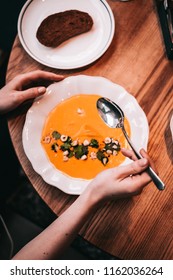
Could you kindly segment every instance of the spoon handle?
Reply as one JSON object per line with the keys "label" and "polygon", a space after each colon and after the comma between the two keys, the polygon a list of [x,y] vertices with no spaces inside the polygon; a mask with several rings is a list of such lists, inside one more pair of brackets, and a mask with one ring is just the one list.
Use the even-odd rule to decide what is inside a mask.
{"label": "spoon handle", "polygon": [[161,179],[159,177],[151,167],[149,166],[146,171],[147,171],[148,175],[149,175],[156,186],[159,190],[164,190],[165,186]]}
{"label": "spoon handle", "polygon": [[[151,167],[149,166],[146,170],[146,171],[151,178],[153,182],[156,186],[158,189],[159,190],[164,190],[165,186],[161,179],[159,177]],[[122,129],[122,130],[127,141],[131,147],[135,154],[138,159],[140,159],[143,157],[138,152],[134,146],[124,128],[123,126]]]}

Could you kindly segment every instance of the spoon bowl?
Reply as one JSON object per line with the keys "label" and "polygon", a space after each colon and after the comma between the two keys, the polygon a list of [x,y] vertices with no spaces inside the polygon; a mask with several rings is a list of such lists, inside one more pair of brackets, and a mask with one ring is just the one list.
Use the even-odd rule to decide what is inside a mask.
{"label": "spoon bowl", "polygon": [[[97,100],[97,104],[96,104],[99,114],[102,119],[109,127],[114,128],[121,128],[128,143],[134,152],[137,158],[140,159],[142,158],[141,154],[138,152],[128,135],[125,129],[124,124],[124,113],[120,107],[115,103],[111,100],[107,98],[102,97]],[[162,191],[165,187],[164,183],[161,180],[152,168],[149,166],[146,170],[146,171],[149,175],[158,189]]]}
{"label": "spoon bowl", "polygon": [[112,101],[107,98],[99,98],[97,102],[97,108],[101,117],[108,126],[112,128],[119,128],[123,126],[124,118],[124,114],[120,107]]}

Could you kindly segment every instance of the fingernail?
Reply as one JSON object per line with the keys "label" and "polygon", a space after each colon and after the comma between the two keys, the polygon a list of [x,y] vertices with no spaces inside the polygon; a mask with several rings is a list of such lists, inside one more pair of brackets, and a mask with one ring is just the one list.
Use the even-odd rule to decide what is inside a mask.
{"label": "fingernail", "polygon": [[145,158],[143,158],[139,160],[139,165],[142,167],[146,166],[148,164],[148,160]]}
{"label": "fingernail", "polygon": [[39,87],[38,90],[39,93],[45,93],[46,89],[45,87]]}

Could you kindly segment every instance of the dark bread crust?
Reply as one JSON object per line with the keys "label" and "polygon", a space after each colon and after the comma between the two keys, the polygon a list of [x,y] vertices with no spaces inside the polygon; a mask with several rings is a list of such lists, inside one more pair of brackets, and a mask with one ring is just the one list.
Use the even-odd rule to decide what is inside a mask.
{"label": "dark bread crust", "polygon": [[88,13],[76,10],[67,10],[67,11],[56,13],[49,16],[42,21],[37,31],[36,36],[39,42],[44,45],[48,47],[56,47],[60,45],[62,43],[70,38],[89,31],[92,27],[93,25],[93,21],[91,17]]}

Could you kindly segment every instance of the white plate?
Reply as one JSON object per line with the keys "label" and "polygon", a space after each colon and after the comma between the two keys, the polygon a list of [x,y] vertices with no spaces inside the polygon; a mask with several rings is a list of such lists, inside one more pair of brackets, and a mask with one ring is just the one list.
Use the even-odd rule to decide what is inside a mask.
{"label": "white plate", "polygon": [[[37,61],[43,64],[54,68],[65,69],[72,69],[85,66],[93,62],[103,55],[109,46],[113,38],[115,29],[115,23],[112,11],[108,4],[105,0],[46,0],[42,1],[38,0],[28,0],[21,10],[18,20],[18,33],[21,43],[28,54]],[[36,37],[36,32],[40,24],[45,18],[51,14],[64,11],[70,9],[77,9],[89,13],[92,18],[93,18],[94,24],[91,31],[72,38],[62,44],[56,48],[48,48],[39,43]]]}
{"label": "white plate", "polygon": [[[94,77],[82,75],[68,77],[60,82],[53,84],[49,86],[45,95],[35,101],[27,113],[25,124],[23,130],[23,144],[25,152],[35,171],[42,176],[47,183],[56,187],[69,194],[81,194],[90,181],[67,176],[60,171],[56,169],[48,159],[46,154],[40,143],[43,127],[46,119],[50,111],[59,103],[63,100],[77,94],[93,94],[93,93],[110,98],[121,107],[130,123],[131,131],[131,139],[137,149],[143,148],[147,149],[148,138],[149,132],[147,119],[143,111],[134,97],[127,92],[124,88],[102,77]],[[127,159],[126,159],[123,164],[131,162]]]}
{"label": "white plate", "polygon": [[172,141],[173,139],[173,114],[170,121],[170,131],[171,129]]}

